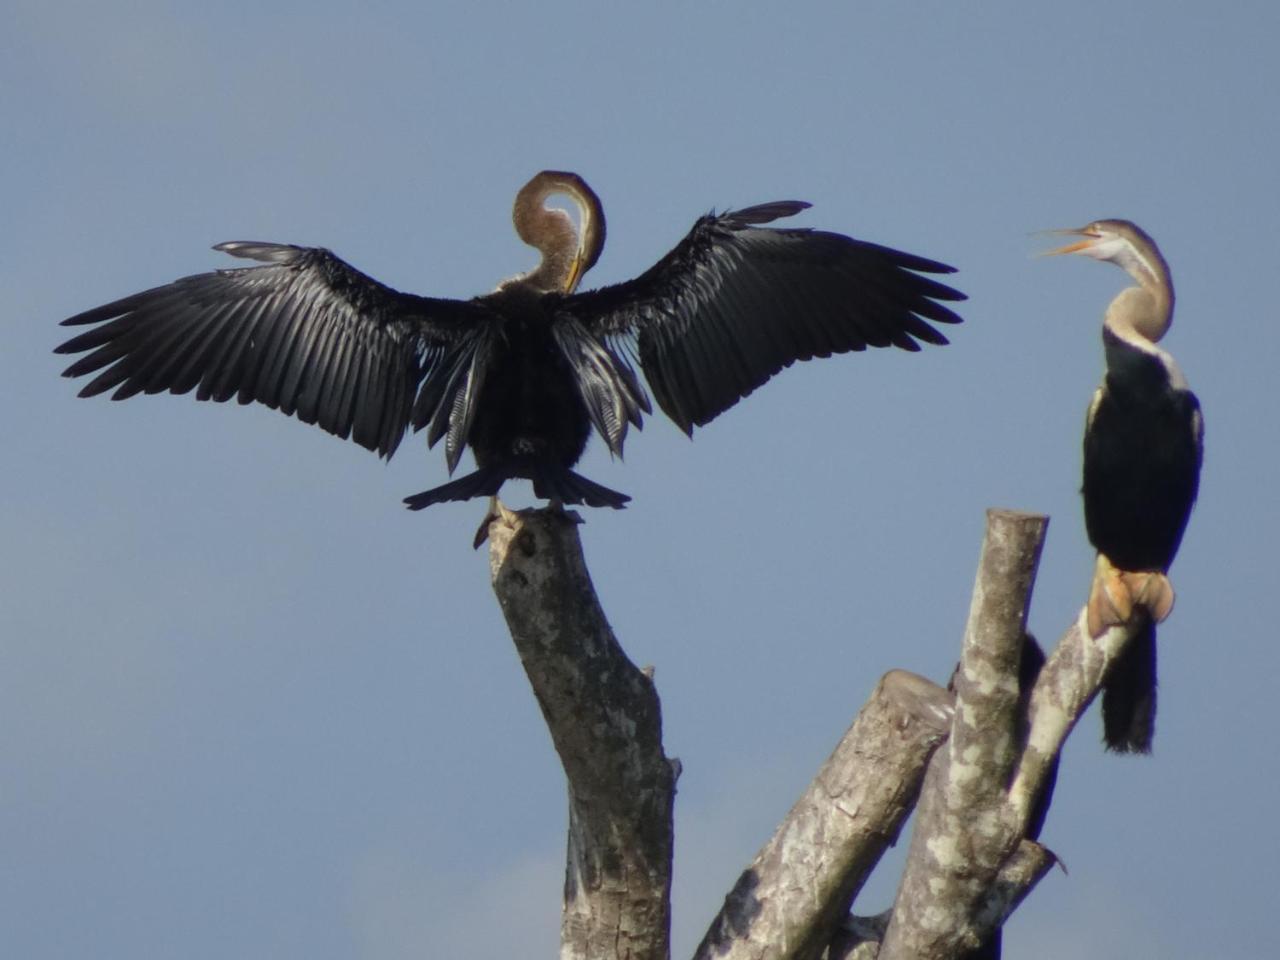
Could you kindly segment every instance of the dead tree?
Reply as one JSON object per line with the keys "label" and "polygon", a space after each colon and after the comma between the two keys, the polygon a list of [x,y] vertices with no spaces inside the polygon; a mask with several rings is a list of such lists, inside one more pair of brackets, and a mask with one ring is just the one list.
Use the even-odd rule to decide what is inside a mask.
{"label": "dead tree", "polygon": [[[963,956],[988,940],[1055,861],[1035,839],[1060,748],[1130,635],[1127,625],[1091,639],[1080,614],[1020,691],[1027,613],[1048,518],[990,510],[953,692],[903,670],[887,673],[801,797],[735,884],[695,954],[695,960],[776,960],[946,958]],[[667,960],[669,941],[674,795],[680,765],[663,753],[660,703],[651,676],[630,663],[610,629],[587,572],[575,524],[558,511],[505,512],[490,526],[492,583],[568,779],[569,829],[561,936],[562,960]],[[894,906],[876,918],[849,915],[856,894],[913,809],[919,811]]]}

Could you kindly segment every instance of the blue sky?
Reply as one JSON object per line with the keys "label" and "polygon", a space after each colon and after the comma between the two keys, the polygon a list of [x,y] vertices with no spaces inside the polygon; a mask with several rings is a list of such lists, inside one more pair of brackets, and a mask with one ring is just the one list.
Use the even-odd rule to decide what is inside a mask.
{"label": "blue sky", "polygon": [[[1083,411],[1102,370],[1098,326],[1124,275],[1084,259],[1038,260],[1036,230],[1131,218],[1157,238],[1172,267],[1179,303],[1167,341],[1204,404],[1208,445],[1200,501],[1173,572],[1179,606],[1161,633],[1161,696],[1155,755],[1145,760],[1103,756],[1094,713],[1073,736],[1044,838],[1071,870],[1046,879],[1007,929],[1010,956],[1262,957],[1280,952],[1272,922],[1278,774],[1271,713],[1277,630],[1259,602],[1277,589],[1275,240],[1279,7],[1182,3],[756,5],[438,4],[49,4],[16,0],[0,29],[0,106],[11,141],[1,155],[0,300],[9,341],[0,358],[6,458],[0,489],[0,935],[14,957],[407,957],[554,953],[566,818],[562,776],[489,590],[486,557],[469,549],[481,504],[403,511],[399,498],[444,480],[443,455],[411,437],[390,464],[271,411],[161,397],[81,402],[52,354],[61,318],[134,291],[232,262],[207,248],[220,240],[260,239],[326,246],[380,280],[417,293],[468,298],[535,263],[509,226],[514,191],[542,167],[578,170],[603,197],[609,246],[585,285],[618,281],[648,268],[707,210],[793,197],[814,203],[795,223],[840,230],[954,263],[969,300],[951,346],[911,356],[878,352],[793,367],[689,441],[660,416],[631,438],[624,465],[593,444],[583,472],[635,497],[627,511],[591,513],[582,535],[603,603],[633,660],[656,666],[669,752],[684,762],[677,812],[675,956],[689,955],[728,887],[797,796],[885,670],[903,666],[944,682],[957,655],[986,506],[1018,507],[1052,515],[1031,627],[1052,643],[1084,600],[1091,564],[1077,494]],[[891,898],[897,868],[882,870],[856,906],[875,913]]]}

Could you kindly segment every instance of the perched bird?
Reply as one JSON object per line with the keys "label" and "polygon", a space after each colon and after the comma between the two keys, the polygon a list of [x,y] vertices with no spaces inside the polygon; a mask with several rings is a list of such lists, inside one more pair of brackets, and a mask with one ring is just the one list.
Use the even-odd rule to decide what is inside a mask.
{"label": "perched bird", "polygon": [[[705,424],[792,362],[875,346],[919,350],[919,341],[944,345],[948,340],[932,325],[961,319],[943,302],[964,300],[964,295],[922,274],[952,273],[944,264],[834,233],[760,226],[806,209],[804,202],[781,201],[699,218],[685,238],[654,266],[634,280],[587,292],[576,289],[603,249],[606,227],[599,199],[577,174],[544,170],[518,192],[512,217],[519,237],[542,253],[539,266],[468,302],[401,293],[366,276],[325,249],[256,242],[225,242],[214,249],[266,264],[191,276],[78,314],[63,324],[93,327],[56,348],[58,353],[83,354],[63,375],[96,374],[79,395],[195,392],[198,400],[261,402],[390,458],[408,428],[426,429],[428,446],[443,439],[450,474],[470,446],[478,470],[405,500],[411,508],[496,494],[507,479],[529,478],[537,496],[559,503],[621,508],[630,498],[573,472],[594,426],[614,456],[621,456],[626,435],[652,409],[632,365],[637,361],[662,409],[685,433]],[[561,194],[578,206],[580,224],[545,201]]]}
{"label": "perched bird", "polygon": [[1150,752],[1156,708],[1156,624],[1169,616],[1175,596],[1166,574],[1176,554],[1197,494],[1202,457],[1203,422],[1199,403],[1171,354],[1157,345],[1171,324],[1175,296],[1168,266],[1152,238],[1131,221],[1101,220],[1067,233],[1084,238],[1050,253],[1075,253],[1121,266],[1138,284],[1122,291],[1108,306],[1102,328],[1107,372],[1089,407],[1084,440],[1083,495],[1087,532],[1099,554],[1087,608],[1088,628],[1095,635],[1136,618],[1136,633],[1109,672],[1103,690],[1104,739],[1108,748],[1123,752]]}

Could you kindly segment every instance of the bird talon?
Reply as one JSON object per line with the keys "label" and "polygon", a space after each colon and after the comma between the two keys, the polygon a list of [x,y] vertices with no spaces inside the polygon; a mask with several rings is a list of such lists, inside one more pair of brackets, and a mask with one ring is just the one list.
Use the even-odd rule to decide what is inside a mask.
{"label": "bird talon", "polygon": [[566,509],[563,500],[554,497],[549,499],[546,509],[549,512],[557,515],[568,523],[575,525],[583,525],[587,521],[576,511]]}
{"label": "bird talon", "polygon": [[488,540],[490,527],[492,523],[502,519],[509,512],[496,496],[490,496],[487,511],[476,532],[473,542],[473,549],[477,550]]}
{"label": "bird talon", "polygon": [[489,539],[489,529],[491,524],[499,519],[498,515],[490,511],[485,515],[480,524],[473,539],[473,549],[477,550]]}

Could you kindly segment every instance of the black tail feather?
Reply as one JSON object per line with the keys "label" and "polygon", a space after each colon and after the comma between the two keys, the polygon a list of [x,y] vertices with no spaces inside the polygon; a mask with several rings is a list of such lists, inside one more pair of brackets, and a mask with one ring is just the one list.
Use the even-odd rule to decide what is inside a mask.
{"label": "black tail feather", "polygon": [[501,464],[485,467],[442,485],[405,498],[404,502],[410,510],[419,510],[436,503],[467,500],[479,497],[495,496],[504,482],[510,479],[522,478],[532,480],[535,493],[540,498],[559,501],[563,504],[622,509],[631,498],[594,482],[563,466],[529,458],[518,458]]}
{"label": "black tail feather", "polygon": [[534,466],[532,479],[535,493],[540,498],[557,500],[566,505],[583,505],[591,507],[609,507],[622,510],[631,497],[596,483],[571,470],[557,465],[538,464]]}
{"label": "black tail feather", "polygon": [[485,496],[495,496],[503,483],[510,478],[510,474],[500,467],[486,467],[442,485],[405,498],[404,502],[410,510],[420,510],[432,504],[453,501],[462,501]]}
{"label": "black tail feather", "polygon": [[1154,623],[1148,619],[1131,639],[1118,659],[1112,666],[1103,687],[1102,706],[1105,746],[1110,750],[1126,753],[1150,753],[1152,744],[1157,701],[1156,632]]}

